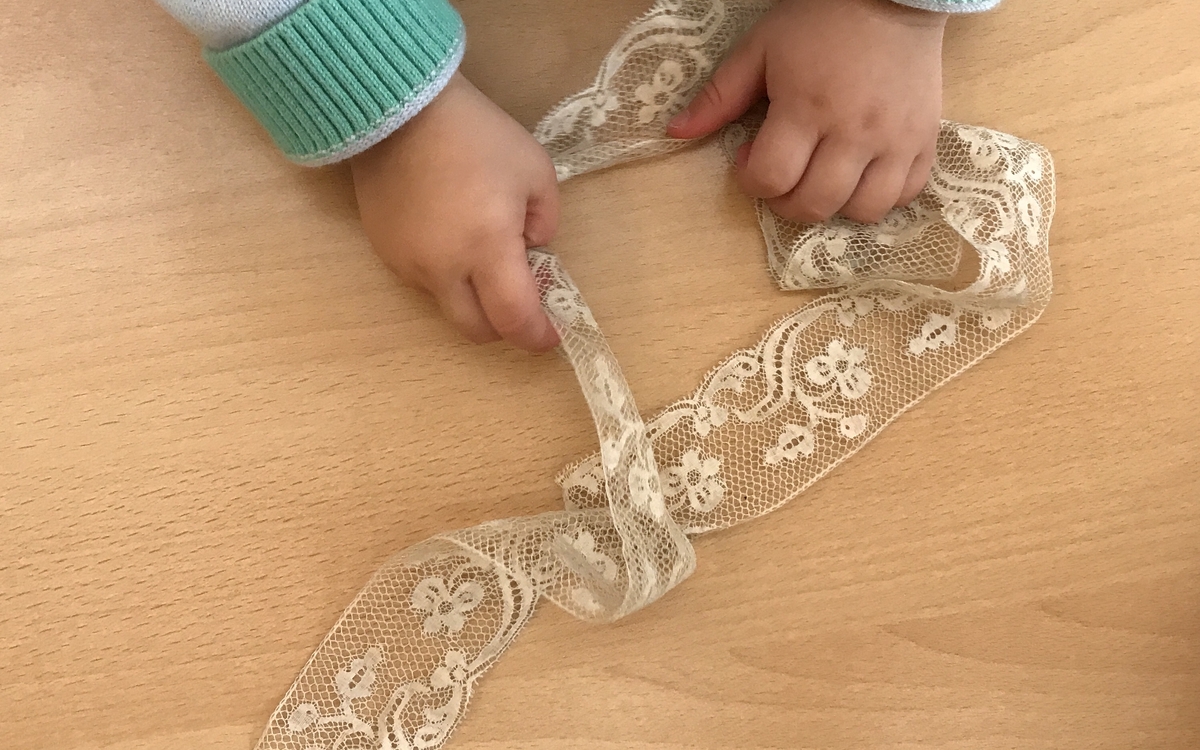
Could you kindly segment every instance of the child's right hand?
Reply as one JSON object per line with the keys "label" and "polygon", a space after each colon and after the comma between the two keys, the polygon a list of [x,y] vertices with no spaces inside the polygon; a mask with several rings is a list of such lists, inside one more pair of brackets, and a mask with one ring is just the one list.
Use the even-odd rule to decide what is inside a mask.
{"label": "child's right hand", "polygon": [[526,248],[548,244],[556,232],[559,212],[556,175],[548,154],[522,126],[457,73],[439,96],[402,128],[351,161],[360,212],[367,236],[380,257],[406,284],[427,290],[436,298],[444,314],[469,339],[479,344],[503,338],[517,347],[538,353],[552,348],[560,341],[542,307],[526,257]]}

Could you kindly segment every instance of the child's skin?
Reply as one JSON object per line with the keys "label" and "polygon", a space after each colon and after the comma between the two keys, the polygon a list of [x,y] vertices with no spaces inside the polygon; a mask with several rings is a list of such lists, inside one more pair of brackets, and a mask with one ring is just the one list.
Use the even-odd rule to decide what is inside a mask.
{"label": "child's skin", "polygon": [[[735,119],[765,95],[770,101],[767,118],[755,141],[738,153],[737,180],[744,193],[764,199],[777,214],[803,222],[823,221],[836,214],[864,222],[877,222],[892,208],[912,201],[928,180],[941,113],[941,45],[946,16],[901,6],[886,0],[783,0],[747,33],[696,99],[668,125],[668,135],[679,138],[701,138]],[[549,156],[527,131],[458,74],[445,90],[410,122],[381,143],[351,160],[363,226],[375,250],[405,283],[431,292],[450,321],[471,341],[482,343],[501,339],[535,353],[553,348],[559,340],[541,307],[524,249],[550,243],[559,222],[557,186]]]}

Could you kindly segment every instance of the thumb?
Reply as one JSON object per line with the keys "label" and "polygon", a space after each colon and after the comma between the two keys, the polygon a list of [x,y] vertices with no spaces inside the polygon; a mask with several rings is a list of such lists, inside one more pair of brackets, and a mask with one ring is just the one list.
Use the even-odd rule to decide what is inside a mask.
{"label": "thumb", "polygon": [[761,49],[756,45],[743,43],[737,46],[691,103],[667,124],[667,134],[675,138],[688,139],[706,136],[739,117],[765,94],[765,62]]}

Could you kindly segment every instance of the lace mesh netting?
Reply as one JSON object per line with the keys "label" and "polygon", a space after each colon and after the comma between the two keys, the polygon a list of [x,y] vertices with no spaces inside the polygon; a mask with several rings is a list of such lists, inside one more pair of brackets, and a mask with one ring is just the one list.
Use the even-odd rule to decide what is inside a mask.
{"label": "lace mesh netting", "polygon": [[[546,308],[562,335],[562,351],[573,366],[596,424],[600,450],[559,474],[566,510],[493,522],[437,536],[400,553],[375,574],[315,652],[269,721],[258,749],[437,748],[445,744],[461,717],[475,682],[512,641],[543,596],[582,619],[610,622],[649,604],[693,572],[696,558],[688,536],[728,527],[772,511],[847,458],[911,405],[1031,325],[1048,303],[1051,284],[1048,235],[1054,200],[1051,159],[1041,146],[986,129],[946,122],[942,126],[933,178],[918,200],[873,227],[839,219],[818,226],[784,222],[757,203],[772,275],[783,289],[838,288],[773,324],[756,346],[733,353],[706,376],[697,390],[644,423],[619,367],[577,289],[552,255],[532,250],[529,258]],[[559,104],[534,132],[555,158],[560,179],[685,146],[662,136],[664,124],[701,86],[732,43],[771,3],[746,0],[662,0],[630,27],[607,56],[593,86]],[[753,117],[726,128],[718,140],[728,155],[758,127]],[[973,282],[952,286],[960,258],[975,271]]]}

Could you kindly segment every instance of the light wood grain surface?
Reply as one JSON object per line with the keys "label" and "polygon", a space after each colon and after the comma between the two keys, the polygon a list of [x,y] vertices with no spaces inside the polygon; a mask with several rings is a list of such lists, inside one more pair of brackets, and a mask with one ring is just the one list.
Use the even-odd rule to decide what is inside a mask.
{"label": "light wood grain surface", "polygon": [[[0,33],[0,748],[246,750],[313,648],[372,571],[393,553],[437,531],[556,507],[553,472],[594,448],[594,433],[565,363],[461,342],[426,300],[393,282],[361,237],[347,171],[289,167],[198,58],[195,42],[148,0],[30,1],[5,4]],[[1191,749],[1200,747],[1200,241],[1200,14],[1192,0],[1008,0],[997,13],[952,22],[947,39],[947,116],[1012,132],[1048,145],[1061,178],[1052,245],[1056,295],[1040,324],[908,414],[848,463],[771,518],[699,540],[699,572],[666,600],[612,627],[586,626],[547,606],[482,685],[452,748]],[[802,301],[770,286],[752,213],[712,148],[568,183],[559,250],[608,332],[644,409],[652,411],[690,390],[707,367]],[[647,0],[472,0],[462,8],[473,37],[465,71],[525,123],[589,80],[605,49]]]}

